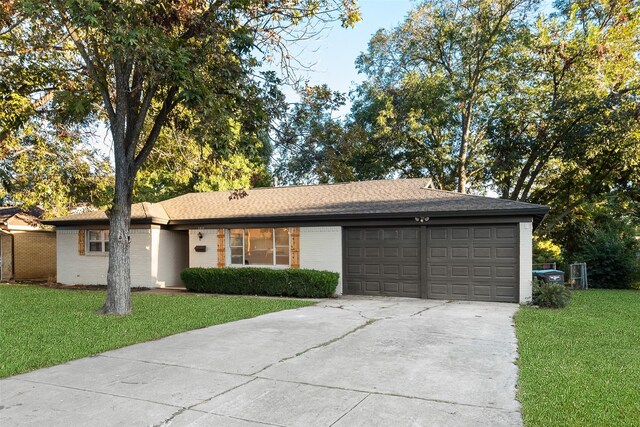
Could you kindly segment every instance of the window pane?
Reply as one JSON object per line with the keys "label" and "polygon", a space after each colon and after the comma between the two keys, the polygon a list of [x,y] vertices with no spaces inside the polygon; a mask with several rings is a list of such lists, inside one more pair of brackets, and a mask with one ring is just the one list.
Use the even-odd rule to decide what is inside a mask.
{"label": "window pane", "polygon": [[231,264],[234,265],[242,265],[243,261],[243,258],[241,254],[239,255],[233,255],[232,253],[231,258]]}
{"label": "window pane", "polygon": [[104,248],[105,252],[109,252],[109,243],[110,242],[106,241],[104,243]]}
{"label": "window pane", "polygon": [[234,229],[230,230],[230,246],[234,247],[242,247],[243,245],[242,239],[243,237],[243,230],[239,229]]}
{"label": "window pane", "polygon": [[88,232],[88,240],[91,241],[97,241],[101,240],[101,235],[100,231],[97,231],[91,230],[89,231]]}
{"label": "window pane", "polygon": [[103,239],[107,241],[109,240],[109,230],[104,230],[103,233]]}
{"label": "window pane", "polygon": [[276,250],[276,264],[279,265],[289,265],[289,248],[287,247],[277,247]]}
{"label": "window pane", "polygon": [[275,231],[276,246],[289,246],[289,232],[288,228],[276,228]]}
{"label": "window pane", "polygon": [[102,243],[100,242],[90,242],[89,245],[89,251],[92,252],[101,252],[102,250]]}
{"label": "window pane", "polygon": [[269,228],[270,229],[251,229],[245,230],[245,263],[252,265],[273,265],[273,229]]}

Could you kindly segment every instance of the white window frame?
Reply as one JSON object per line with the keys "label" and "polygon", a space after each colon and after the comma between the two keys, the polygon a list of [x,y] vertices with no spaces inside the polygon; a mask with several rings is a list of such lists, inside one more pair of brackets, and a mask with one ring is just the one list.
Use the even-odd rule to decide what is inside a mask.
{"label": "white window frame", "polygon": [[[291,227],[251,227],[249,228],[242,228],[226,229],[225,238],[226,241],[227,265],[231,267],[240,268],[263,268],[286,269],[291,267]],[[272,264],[245,264],[246,261],[245,256],[245,231],[253,229],[262,229],[260,228],[272,229],[272,237],[273,253]],[[284,247],[283,245],[276,246],[276,228],[286,228],[288,231],[288,257],[289,261],[288,264],[276,264],[277,254],[277,247]],[[242,264],[232,264],[231,243],[231,230],[242,230]],[[238,248],[241,246],[233,246]]]}
{"label": "white window frame", "polygon": [[[109,243],[109,229],[89,229],[85,231],[85,254],[92,255],[100,256],[104,256],[108,255],[109,251],[104,249],[106,247],[105,243]],[[100,251],[91,250],[91,243],[96,243],[99,242],[101,247]],[[91,240],[90,236],[93,231],[99,233],[100,239],[98,240]]]}

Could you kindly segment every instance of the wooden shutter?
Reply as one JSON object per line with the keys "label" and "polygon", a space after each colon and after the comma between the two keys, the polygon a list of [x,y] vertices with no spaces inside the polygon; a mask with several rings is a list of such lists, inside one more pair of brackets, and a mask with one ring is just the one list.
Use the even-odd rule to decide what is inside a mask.
{"label": "wooden shutter", "polygon": [[218,229],[217,238],[217,264],[218,268],[226,267],[226,250],[225,233],[225,229]]}
{"label": "wooden shutter", "polygon": [[78,255],[80,256],[84,256],[85,254],[85,234],[86,234],[85,230],[78,230]]}
{"label": "wooden shutter", "polygon": [[296,269],[300,269],[300,228],[298,227],[290,227],[291,239],[291,268]]}

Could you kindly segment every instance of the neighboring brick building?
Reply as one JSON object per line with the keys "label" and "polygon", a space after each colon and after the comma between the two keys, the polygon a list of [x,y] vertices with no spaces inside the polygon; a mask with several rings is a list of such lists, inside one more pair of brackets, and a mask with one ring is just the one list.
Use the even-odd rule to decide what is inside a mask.
{"label": "neighboring brick building", "polygon": [[56,273],[56,235],[54,231],[46,229],[41,226],[40,221],[43,211],[37,208],[25,211],[17,207],[0,207],[0,281],[17,280],[40,280],[55,279]]}

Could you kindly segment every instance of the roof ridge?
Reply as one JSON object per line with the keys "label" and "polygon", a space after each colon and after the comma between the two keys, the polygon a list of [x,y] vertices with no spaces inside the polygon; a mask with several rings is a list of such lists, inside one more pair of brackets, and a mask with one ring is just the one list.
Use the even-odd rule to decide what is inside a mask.
{"label": "roof ridge", "polygon": [[[244,189],[246,191],[268,190],[272,190],[294,188],[325,187],[338,186],[355,185],[367,183],[380,182],[416,181],[421,180],[425,181],[432,180],[432,178],[426,177],[416,177],[414,178],[406,178],[384,179],[375,179],[343,182],[327,183],[301,184],[291,185],[285,185],[274,187],[256,187]],[[162,203],[180,198],[192,194],[205,194],[220,193],[234,190],[217,190],[215,191],[191,192],[158,202],[158,203]]]}
{"label": "roof ridge", "polygon": [[447,190],[432,188],[422,188],[425,190],[433,191],[437,192],[441,192],[458,196],[466,197],[481,198],[485,199],[489,198],[506,202],[521,204],[533,205],[540,206],[545,206],[536,203],[526,202],[521,201],[517,200],[507,199],[500,197],[493,197],[480,195],[478,194],[462,193],[455,191]]}

